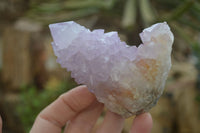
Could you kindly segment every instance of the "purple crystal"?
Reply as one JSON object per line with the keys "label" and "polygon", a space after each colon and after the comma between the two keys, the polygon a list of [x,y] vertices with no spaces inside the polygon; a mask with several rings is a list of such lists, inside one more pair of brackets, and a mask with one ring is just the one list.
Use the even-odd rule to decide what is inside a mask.
{"label": "purple crystal", "polygon": [[125,117],[126,117],[146,111],[153,107],[163,91],[166,79],[171,66],[171,52],[173,40],[173,35],[169,27],[166,22],[156,24],[144,30],[140,35],[143,43],[138,48],[134,46],[129,46],[124,42],[122,42],[118,36],[117,32],[110,32],[106,33],[101,29],[92,31],[72,21],[60,23],[52,24],[49,25],[54,42],[52,44],[54,52],[57,57],[57,62],[61,64],[62,67],[67,68],[68,71],[71,71],[71,76],[75,79],[77,83],[87,85],[90,91],[94,93],[99,101],[105,104],[108,109]]}

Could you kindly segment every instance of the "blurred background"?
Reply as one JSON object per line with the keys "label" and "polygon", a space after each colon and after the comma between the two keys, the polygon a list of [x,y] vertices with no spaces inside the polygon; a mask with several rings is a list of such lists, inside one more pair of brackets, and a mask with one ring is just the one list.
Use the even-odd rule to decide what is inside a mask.
{"label": "blurred background", "polygon": [[[95,29],[100,28],[106,31],[118,31],[122,40],[126,41],[130,45],[137,45],[141,43],[140,39],[138,34],[145,28],[156,22],[160,22],[167,21],[171,29],[175,36],[175,41],[173,46],[172,59],[173,65],[167,81],[165,91],[155,107],[151,111],[153,118],[154,124],[152,133],[200,133],[200,41],[200,0],[0,0],[0,113],[4,122],[3,133],[24,133],[28,132],[32,125],[37,114],[46,106],[54,100],[61,94],[78,85],[70,77],[70,73],[60,67],[56,62],[56,58],[53,53],[51,45],[52,40],[48,26],[51,23],[73,20],[91,29]],[[130,128],[133,117],[126,120],[123,133],[127,133]],[[97,125],[103,120],[103,114],[98,121]]]}

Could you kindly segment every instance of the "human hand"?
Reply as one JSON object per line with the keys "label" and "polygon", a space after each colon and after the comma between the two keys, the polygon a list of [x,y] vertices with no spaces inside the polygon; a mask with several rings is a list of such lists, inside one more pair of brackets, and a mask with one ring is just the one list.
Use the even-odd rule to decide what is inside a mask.
{"label": "human hand", "polygon": [[[67,124],[66,128],[64,129],[64,133],[90,133],[92,130],[95,124],[103,109],[103,104],[98,102],[93,94],[89,92],[85,86],[79,86],[62,95],[56,100],[51,104],[44,109],[37,117],[33,126],[30,133],[61,133],[62,128]],[[101,126],[98,128],[97,133],[121,133],[123,127],[124,119],[120,116],[114,113],[108,111]],[[150,133],[152,126],[152,119],[150,113],[146,113],[139,115],[134,119],[130,133]]]}

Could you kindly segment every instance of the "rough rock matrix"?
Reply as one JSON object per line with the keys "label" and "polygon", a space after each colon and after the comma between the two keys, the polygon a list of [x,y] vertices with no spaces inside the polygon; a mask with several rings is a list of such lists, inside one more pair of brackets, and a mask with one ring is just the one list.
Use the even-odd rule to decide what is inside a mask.
{"label": "rough rock matrix", "polygon": [[124,42],[122,42],[118,36],[117,32],[104,33],[103,29],[94,30],[92,31],[72,21],[67,22],[52,24],[49,25],[54,42],[52,44],[55,54],[57,57],[57,62],[61,64],[61,66],[71,72],[71,76],[75,79],[77,83],[87,85],[90,91],[95,94],[98,100],[103,103],[111,111],[121,115],[126,118],[139,113],[146,112],[154,106],[161,95],[163,91],[166,79],[171,66],[171,51],[174,38],[172,33],[166,22],[162,23],[158,23],[148,28],[144,29],[140,36],[143,43],[139,47],[129,46]]}

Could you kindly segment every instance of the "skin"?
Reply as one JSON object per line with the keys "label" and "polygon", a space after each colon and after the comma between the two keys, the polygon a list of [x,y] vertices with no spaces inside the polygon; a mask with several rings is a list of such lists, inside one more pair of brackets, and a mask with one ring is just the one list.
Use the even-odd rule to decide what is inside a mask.
{"label": "skin", "polygon": [[[48,106],[38,115],[30,132],[31,133],[61,133],[62,128],[65,126],[64,133],[90,133],[92,130],[103,109],[103,104],[98,102],[93,94],[89,92],[86,86],[80,86],[73,89],[68,92],[63,94],[56,100]],[[96,133],[121,133],[123,128],[124,120],[122,117],[114,113],[108,111],[102,123],[98,128]],[[129,133],[150,133],[152,126],[152,118],[149,113],[145,113],[135,117],[131,129]],[[0,128],[2,128],[2,122],[0,122]],[[0,132],[1,133],[1,129]]]}

